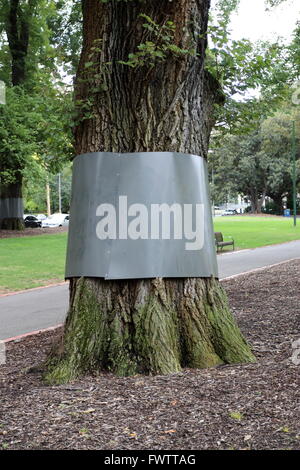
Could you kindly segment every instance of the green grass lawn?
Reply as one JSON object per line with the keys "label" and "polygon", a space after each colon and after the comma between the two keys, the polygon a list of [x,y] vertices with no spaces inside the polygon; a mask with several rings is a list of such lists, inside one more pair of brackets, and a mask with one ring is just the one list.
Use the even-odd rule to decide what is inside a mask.
{"label": "green grass lawn", "polygon": [[[64,274],[67,239],[67,232],[58,234],[33,236],[0,239],[0,293],[8,292],[31,288],[62,281],[64,280]],[[283,218],[235,216],[231,217],[215,217],[214,222],[214,229],[223,233],[225,239],[230,235],[235,241],[236,248],[244,249],[285,242],[300,238],[300,224],[294,229],[292,218]]]}
{"label": "green grass lawn", "polygon": [[223,216],[214,218],[214,228],[215,232],[222,232],[225,239],[230,236],[234,239],[236,248],[242,249],[259,247],[267,245],[282,243],[294,240],[300,239],[300,220],[298,221],[298,225],[294,227],[292,218],[288,218],[280,217],[276,218],[271,217],[237,216]]}
{"label": "green grass lawn", "polygon": [[65,259],[66,251],[67,233],[60,234],[32,236],[0,239],[0,293],[31,288],[52,283],[60,282],[64,280]]}

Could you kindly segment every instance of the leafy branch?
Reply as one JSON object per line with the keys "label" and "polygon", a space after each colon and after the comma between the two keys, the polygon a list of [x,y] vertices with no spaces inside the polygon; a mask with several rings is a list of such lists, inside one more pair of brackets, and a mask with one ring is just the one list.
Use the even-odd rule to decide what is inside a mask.
{"label": "leafy branch", "polygon": [[152,37],[152,41],[147,41],[138,45],[138,51],[128,54],[128,61],[118,61],[118,63],[134,68],[146,65],[149,67],[153,67],[158,62],[165,61],[170,54],[176,57],[191,55],[193,56],[197,55],[195,49],[190,48],[190,49],[181,48],[175,44],[174,38],[176,26],[172,21],[168,20],[164,24],[160,25],[155,22],[146,14],[138,15],[146,21],[142,25],[145,30],[149,31]]}

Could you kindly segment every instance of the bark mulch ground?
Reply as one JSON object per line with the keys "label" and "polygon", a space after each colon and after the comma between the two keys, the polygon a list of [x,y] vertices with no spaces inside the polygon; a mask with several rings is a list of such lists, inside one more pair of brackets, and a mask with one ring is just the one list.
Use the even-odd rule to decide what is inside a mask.
{"label": "bark mulch ground", "polygon": [[27,369],[43,360],[49,349],[56,333],[45,333],[16,342],[7,344],[7,364],[0,367],[1,400],[0,435],[0,449],[79,449],[134,450],[258,449],[300,449],[300,365],[294,364],[297,358],[296,349],[293,356],[292,343],[300,338],[300,298],[299,281],[300,261],[293,261],[276,267],[223,282],[239,325],[250,343],[257,358],[257,364],[223,366],[204,370],[188,370],[168,376],[119,378],[109,374],[86,377],[67,385],[57,386],[47,386],[42,382],[40,373],[28,373]]}
{"label": "bark mulch ground", "polygon": [[12,230],[0,230],[0,239],[7,238],[23,237],[28,236],[32,236],[50,234],[55,234],[65,232],[68,230],[68,226],[63,226],[65,227],[47,228],[24,228],[26,229],[20,231]]}

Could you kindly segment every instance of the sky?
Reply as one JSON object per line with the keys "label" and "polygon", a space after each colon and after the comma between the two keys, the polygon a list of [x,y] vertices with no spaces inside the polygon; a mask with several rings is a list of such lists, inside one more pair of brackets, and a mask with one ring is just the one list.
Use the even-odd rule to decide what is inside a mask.
{"label": "sky", "polygon": [[[264,0],[240,0],[240,5],[237,12],[233,14],[230,28],[232,32],[232,39],[239,39],[246,38],[252,41],[261,40],[276,40],[279,35],[285,39],[290,40],[297,21],[300,21],[300,4],[299,0],[286,0],[283,4],[273,8],[269,11],[265,11],[265,4]],[[216,4],[217,0],[212,0],[212,5]]]}
{"label": "sky", "polygon": [[[236,12],[231,15],[231,23],[229,28],[231,32],[231,38],[237,40],[246,38],[253,42],[260,40],[268,40],[274,43],[280,36],[286,44],[292,40],[292,35],[296,25],[297,20],[300,21],[300,4],[299,0],[287,0],[277,7],[274,7],[267,11],[265,5],[265,0],[240,0],[239,6]],[[247,98],[260,95],[258,90],[248,90],[246,96]],[[244,100],[245,96],[237,95],[234,97],[238,100]],[[211,7],[218,3],[218,0],[211,0]]]}

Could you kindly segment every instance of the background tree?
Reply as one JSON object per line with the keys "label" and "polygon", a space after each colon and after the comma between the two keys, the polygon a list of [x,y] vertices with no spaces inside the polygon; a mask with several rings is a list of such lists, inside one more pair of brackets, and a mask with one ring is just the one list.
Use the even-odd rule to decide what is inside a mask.
{"label": "background tree", "polygon": [[215,113],[216,121],[215,126],[218,131],[215,135],[214,146],[217,146],[217,138],[221,143],[224,134],[247,133],[255,129],[256,122],[268,116],[276,109],[282,98],[286,96],[288,89],[287,85],[292,83],[290,70],[291,66],[289,47],[279,39],[273,42],[265,41],[252,42],[244,38],[237,40],[232,39],[230,28],[230,15],[239,4],[239,0],[225,1],[220,0],[213,11],[208,30],[208,49],[206,63],[206,68],[217,80],[221,84],[224,96],[224,104],[215,106]]}
{"label": "background tree", "polygon": [[[33,0],[24,1],[20,0],[5,0],[2,5],[0,21],[1,31],[5,31],[8,44],[6,50],[10,56],[10,61],[5,63],[10,66],[10,79],[13,87],[20,87],[25,83],[28,69],[27,63],[30,35],[35,15],[37,2]],[[7,144],[6,150],[7,154],[5,158],[2,157],[0,165],[1,171],[0,194],[0,198],[8,201],[9,212],[11,209],[15,198],[22,199],[22,156],[16,152],[16,147],[10,151]],[[4,219],[0,219],[0,228],[18,229],[23,227],[23,221],[22,217],[9,216]],[[2,174],[9,172],[10,178],[4,178]],[[16,159],[13,158],[17,155]]]}
{"label": "background tree", "polygon": [[[24,213],[47,213],[47,207],[46,184],[49,183],[50,193],[50,205],[51,213],[59,212],[59,198],[58,175],[50,172],[37,161],[33,158],[34,162],[31,166],[27,166],[27,169],[24,173]],[[71,173],[72,175],[71,163],[64,166],[60,171],[61,181],[61,195],[62,213],[68,213],[70,209],[71,191]]]}
{"label": "background tree", "polygon": [[[1,193],[2,198],[11,196],[23,198],[23,184],[30,181],[36,185],[44,186],[43,169],[51,173],[58,173],[70,158],[72,148],[70,141],[71,134],[69,128],[71,116],[70,109],[71,100],[67,93],[55,90],[51,85],[44,90],[45,82],[39,91],[29,93],[22,87],[12,87],[7,89],[7,104],[0,109],[0,138],[1,142],[0,151]],[[20,228],[19,221],[11,217],[7,219],[0,219],[1,228]]]}
{"label": "background tree", "polygon": [[214,170],[214,185],[213,192],[214,200],[220,203],[224,202],[229,194],[235,196],[240,195],[251,201],[251,212],[260,214],[266,195],[273,200],[278,214],[282,214],[283,200],[292,190],[291,134],[292,120],[296,122],[297,136],[299,140],[299,113],[286,104],[272,116],[256,124],[257,128],[250,133],[241,135],[226,135],[223,139],[223,145],[211,152],[209,165],[210,171]]}
{"label": "background tree", "polygon": [[[263,122],[261,128],[263,139],[262,146],[263,150],[267,155],[270,161],[270,170],[267,185],[267,196],[273,200],[273,211],[281,215],[283,212],[283,198],[289,199],[289,195],[293,194],[292,175],[292,145],[291,141],[292,127],[292,121],[294,120],[296,124],[296,146],[297,152],[296,156],[298,168],[297,175],[297,186],[300,182],[299,163],[300,152],[299,147],[300,125],[300,116],[297,109],[292,109],[290,105],[284,105],[274,115]],[[292,208],[292,203],[287,207]]]}
{"label": "background tree", "polygon": [[61,68],[63,72],[67,76],[69,81],[75,76],[79,61],[82,44],[82,13],[80,0],[68,0],[64,1],[60,0],[56,0],[53,6],[52,14],[47,16],[47,22],[50,33],[49,39],[50,43],[55,50],[55,56],[57,63]]}
{"label": "background tree", "polygon": [[226,189],[230,195],[242,195],[251,200],[251,208],[253,213],[260,213],[266,195],[267,187],[267,180],[269,168],[269,162],[264,159],[261,149],[261,137],[259,131],[254,131],[246,136],[228,135],[224,140],[224,146],[217,149],[215,153],[210,159],[214,169],[214,192],[217,193],[220,188]]}
{"label": "background tree", "polygon": [[[32,164],[32,156],[38,153],[41,164],[50,155],[56,155],[49,168],[54,170],[70,157],[70,105],[71,101],[67,91],[59,80],[60,76],[54,48],[50,41],[52,34],[49,28],[50,19],[56,14],[55,1],[37,0],[3,0],[0,16],[0,57],[2,61],[0,75],[0,79],[4,80],[7,86],[7,105],[0,110],[0,134],[1,138],[0,153],[0,198],[12,202],[11,209],[15,198],[22,199],[23,195],[23,175]],[[23,217],[17,217],[13,214],[4,219],[0,219],[0,228],[9,229],[18,229],[23,228]]]}
{"label": "background tree", "polygon": [[[220,95],[217,82],[204,68],[209,0],[127,2],[83,0],[83,48],[76,80],[76,94],[78,117],[74,132],[76,155],[88,152],[130,152],[171,151],[206,156],[211,128],[213,106]],[[46,377],[49,382],[60,382],[69,380],[84,372],[105,369],[121,375],[141,373],[173,373],[184,367],[206,367],[224,363],[254,361],[253,357],[228,308],[226,297],[217,279],[210,278],[109,281],[91,277],[70,280],[70,306],[62,340],[49,361]]]}
{"label": "background tree", "polygon": [[[1,11],[2,26],[5,30],[8,42],[8,49],[10,54],[11,80],[12,86],[19,86],[24,83],[26,75],[26,60],[28,52],[30,28],[30,24],[34,10],[34,0],[28,0],[28,3],[20,3],[20,0],[6,0]],[[8,201],[9,211],[13,205],[14,198],[22,199],[22,169],[19,158],[12,165],[12,157],[8,156],[9,163],[7,167],[4,160],[1,161],[1,175],[0,198]],[[23,227],[23,221],[21,217],[9,216],[8,218],[0,219],[1,228],[19,229]],[[2,172],[11,170],[11,166],[13,171],[10,174],[10,180],[4,180]]]}

